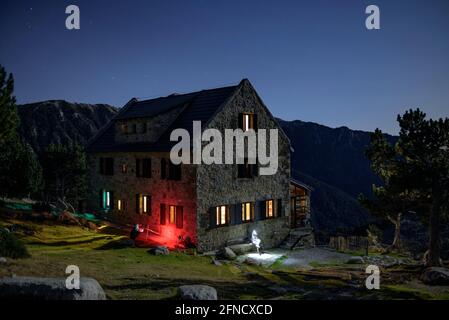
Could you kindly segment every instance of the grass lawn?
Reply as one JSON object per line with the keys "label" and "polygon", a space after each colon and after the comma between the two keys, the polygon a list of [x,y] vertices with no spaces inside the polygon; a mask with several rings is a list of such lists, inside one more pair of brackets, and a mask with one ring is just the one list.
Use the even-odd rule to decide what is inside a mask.
{"label": "grass lawn", "polygon": [[[210,257],[173,251],[167,256],[157,256],[149,254],[146,248],[125,247],[121,248],[116,244],[125,238],[117,228],[104,227],[97,231],[77,226],[68,226],[55,223],[47,224],[4,218],[0,218],[0,226],[7,227],[13,224],[19,225],[15,233],[26,245],[31,257],[24,259],[8,259],[8,263],[0,268],[0,277],[14,275],[21,276],[66,277],[65,270],[68,265],[77,265],[80,269],[81,276],[95,278],[104,289],[109,299],[174,299],[179,286],[185,284],[206,284],[217,288],[219,299],[264,299],[275,298],[290,299],[344,297],[341,293],[345,292],[349,298],[367,295],[373,299],[449,299],[449,288],[430,288],[419,282],[401,283],[394,282],[382,282],[382,289],[376,292],[365,290],[364,285],[364,271],[362,266],[340,265],[333,261],[326,264],[313,264],[313,272],[317,272],[318,276],[282,266],[286,258],[282,256],[267,268],[235,262],[226,262],[221,265],[214,265]],[[319,272],[330,274],[330,278],[320,277]],[[351,281],[345,280],[348,273],[352,273]]]}
{"label": "grass lawn", "polygon": [[175,296],[177,287],[184,284],[206,284],[214,286],[218,291],[221,298],[228,298],[237,299],[244,297],[266,296],[269,292],[256,281],[247,279],[246,274],[260,268],[260,274],[265,272],[259,267],[238,267],[233,264],[214,265],[210,257],[196,255],[173,251],[167,256],[157,256],[149,254],[145,248],[124,248],[114,249],[114,244],[121,239],[127,238],[117,234],[116,230],[108,227],[96,232],[88,229],[76,226],[50,225],[2,219],[0,225],[7,226],[16,223],[36,232],[33,236],[20,232],[16,233],[26,245],[32,258],[14,260],[10,259],[6,268],[0,269],[0,276],[9,276],[13,274],[20,276],[66,277],[65,270],[68,265],[77,265],[80,269],[81,276],[93,277],[101,284],[110,299],[169,299]]}

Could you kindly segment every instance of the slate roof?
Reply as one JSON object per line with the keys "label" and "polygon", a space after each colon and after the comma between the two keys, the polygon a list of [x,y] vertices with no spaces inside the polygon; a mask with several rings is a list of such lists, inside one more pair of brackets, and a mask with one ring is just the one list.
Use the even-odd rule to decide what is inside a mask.
{"label": "slate roof", "polygon": [[[172,131],[177,128],[182,128],[192,132],[193,121],[197,120],[201,121],[203,126],[212,118],[224,103],[235,91],[240,86],[237,85],[177,95],[173,95],[149,100],[139,101],[132,101],[120,110],[116,117],[107,124],[91,141],[87,147],[88,152],[118,152],[169,151],[176,142],[171,142],[169,138]],[[146,142],[122,143],[116,143],[114,137],[114,123],[118,120],[147,117],[151,117],[168,111],[176,108],[184,108],[178,116],[160,137],[158,141],[152,143]]]}

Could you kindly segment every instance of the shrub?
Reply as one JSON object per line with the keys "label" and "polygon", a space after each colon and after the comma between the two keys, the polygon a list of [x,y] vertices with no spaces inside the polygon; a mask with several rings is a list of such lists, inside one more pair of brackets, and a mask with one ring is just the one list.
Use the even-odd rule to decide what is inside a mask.
{"label": "shrub", "polygon": [[0,256],[13,258],[14,259],[22,258],[26,258],[30,256],[24,244],[11,233],[3,229],[0,229]]}
{"label": "shrub", "polygon": [[52,209],[49,203],[45,202],[37,202],[33,204],[32,205],[32,210],[36,212],[48,212],[50,213]]}

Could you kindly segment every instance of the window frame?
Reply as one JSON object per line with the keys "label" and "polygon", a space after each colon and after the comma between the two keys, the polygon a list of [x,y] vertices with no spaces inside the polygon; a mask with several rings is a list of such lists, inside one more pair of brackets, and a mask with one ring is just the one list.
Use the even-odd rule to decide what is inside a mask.
{"label": "window frame", "polygon": [[136,161],[135,163],[136,169],[135,168],[136,177],[141,178],[152,178],[152,158],[144,157],[146,158],[139,158],[135,157]]}
{"label": "window frame", "polygon": [[151,215],[152,213],[152,199],[151,195],[147,194],[137,194],[136,209],[136,213],[140,215]]}
{"label": "window frame", "polygon": [[[255,202],[242,202],[241,207],[242,205],[241,212],[241,219],[242,223],[249,223],[254,221],[255,217]],[[249,219],[247,219],[248,215],[247,210],[249,206]]]}
{"label": "window frame", "polygon": [[[215,206],[215,227],[219,227],[228,226],[230,223],[230,206],[228,205],[217,205],[219,206]],[[221,211],[224,207],[224,219],[225,217],[224,222],[222,222],[222,218],[223,218],[221,215],[223,214]]]}
{"label": "window frame", "polygon": [[[264,200],[264,209],[265,207],[264,218],[267,219],[272,219],[277,217],[277,201],[274,200],[276,199],[266,199],[268,200]],[[268,211],[270,207],[269,207],[268,203],[271,203],[271,214],[270,216]]]}

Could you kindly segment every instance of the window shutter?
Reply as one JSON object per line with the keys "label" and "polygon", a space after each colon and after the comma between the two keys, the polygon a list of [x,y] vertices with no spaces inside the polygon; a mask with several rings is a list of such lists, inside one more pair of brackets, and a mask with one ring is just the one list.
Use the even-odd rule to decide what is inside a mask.
{"label": "window shutter", "polygon": [[167,174],[166,171],[167,167],[166,166],[166,160],[167,159],[163,158],[161,160],[161,179],[166,179]]}
{"label": "window shutter", "polygon": [[114,173],[114,158],[110,158],[110,175],[113,175]]}
{"label": "window shutter", "polygon": [[99,205],[100,203],[99,207],[102,209],[104,209],[104,205],[103,194],[103,190],[100,190],[99,193]]}
{"label": "window shutter", "polygon": [[258,164],[256,159],[256,164],[251,164],[251,173],[252,177],[257,177],[258,175]]}
{"label": "window shutter", "polygon": [[104,169],[104,158],[99,158],[100,170],[100,174],[104,174],[105,170]]}
{"label": "window shutter", "polygon": [[235,220],[235,224],[241,224],[242,222],[242,203],[239,203],[234,205],[235,209],[234,210]]}
{"label": "window shutter", "polygon": [[239,113],[238,116],[238,128],[243,130],[243,113]]}
{"label": "window shutter", "polygon": [[139,177],[139,171],[140,163],[140,159],[137,159],[136,157],[135,162],[135,169],[136,177]]}
{"label": "window shutter", "polygon": [[231,225],[235,225],[236,223],[236,215],[235,213],[236,209],[236,205],[229,205],[229,224]]}
{"label": "window shutter", "polygon": [[110,208],[111,210],[114,209],[114,195],[113,191],[110,191]]}
{"label": "window shutter", "polygon": [[183,227],[183,207],[181,206],[176,206],[176,227],[182,229]]}
{"label": "window shutter", "polygon": [[151,195],[147,195],[147,215],[151,215],[152,213],[152,199]]}
{"label": "window shutter", "polygon": [[165,225],[166,223],[166,205],[161,203],[160,206],[160,223],[161,225]]}
{"label": "window shutter", "polygon": [[258,129],[258,127],[257,114],[253,114],[253,128],[256,132]]}
{"label": "window shutter", "polygon": [[278,199],[277,202],[277,206],[275,214],[276,217],[281,217],[283,216],[282,207],[282,199]]}
{"label": "window shutter", "polygon": [[216,227],[216,207],[211,207],[209,210],[209,216],[210,228],[212,228]]}
{"label": "window shutter", "polygon": [[149,158],[144,158],[142,161],[142,176],[148,178],[152,177],[151,176],[151,159]]}
{"label": "window shutter", "polygon": [[263,201],[256,201],[254,204],[254,221],[258,221],[263,219],[262,210],[261,211]]}
{"label": "window shutter", "polygon": [[258,202],[260,203],[259,208],[259,214],[260,220],[262,220],[266,218],[266,202],[265,200],[263,201]]}
{"label": "window shutter", "polygon": [[139,214],[140,214],[140,194],[136,194],[136,213]]}

